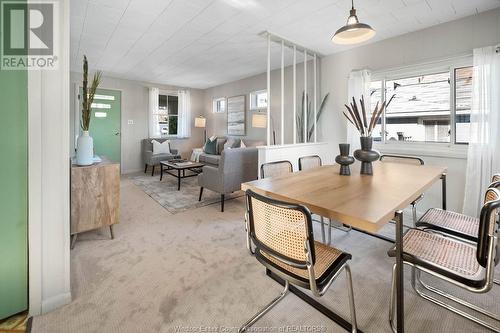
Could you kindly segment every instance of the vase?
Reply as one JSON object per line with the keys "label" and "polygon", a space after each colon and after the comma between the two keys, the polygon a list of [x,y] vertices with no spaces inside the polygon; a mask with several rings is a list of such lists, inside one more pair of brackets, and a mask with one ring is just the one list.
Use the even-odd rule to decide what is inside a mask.
{"label": "vase", "polygon": [[354,157],[362,163],[360,173],[367,175],[373,175],[373,171],[372,162],[377,160],[379,157],[379,152],[372,150],[373,137],[360,137],[361,149],[356,150],[354,153]]}
{"label": "vase", "polygon": [[88,131],[83,131],[82,135],[79,136],[77,140],[76,164],[80,166],[85,166],[93,164],[94,157],[93,138],[90,136]]}
{"label": "vase", "polygon": [[350,145],[345,143],[340,143],[342,144],[339,144],[340,155],[336,156],[335,161],[337,162],[336,163],[340,164],[340,175],[350,176],[351,174],[349,165],[353,163],[355,161],[353,157],[349,155]]}

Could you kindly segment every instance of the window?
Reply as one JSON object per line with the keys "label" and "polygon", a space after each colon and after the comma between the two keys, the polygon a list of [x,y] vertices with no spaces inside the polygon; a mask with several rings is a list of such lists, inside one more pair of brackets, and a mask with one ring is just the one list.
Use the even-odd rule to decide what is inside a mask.
{"label": "window", "polygon": [[213,101],[213,113],[224,113],[226,110],[226,98],[222,97],[223,98],[214,98]]}
{"label": "window", "polygon": [[158,113],[156,114],[161,136],[177,135],[178,113],[178,96],[172,95],[160,94],[159,97],[158,109]]}
{"label": "window", "polygon": [[382,78],[371,82],[371,109],[373,110],[378,101],[379,105],[384,101],[388,101],[394,96],[373,132],[374,140],[384,142],[426,142],[459,144],[468,142],[472,91],[472,67],[461,67],[449,66],[441,70],[417,72],[410,75],[400,75]]}
{"label": "window", "polygon": [[257,110],[266,109],[267,107],[267,92],[266,90],[262,90],[260,91],[255,91],[250,93],[250,97],[249,100],[250,105],[249,106],[250,110]]}

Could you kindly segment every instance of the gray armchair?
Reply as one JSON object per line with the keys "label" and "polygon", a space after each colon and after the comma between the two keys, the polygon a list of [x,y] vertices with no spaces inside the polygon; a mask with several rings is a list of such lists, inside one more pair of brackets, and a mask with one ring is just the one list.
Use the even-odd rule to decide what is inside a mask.
{"label": "gray armchair", "polygon": [[255,148],[235,148],[231,149],[223,149],[221,156],[219,166],[205,165],[203,171],[198,177],[198,183],[200,187],[199,201],[201,201],[204,187],[208,189],[221,194],[221,212],[224,212],[224,204],[225,194],[233,192],[241,189],[241,184],[248,181],[256,180],[258,177],[258,150]]}
{"label": "gray armchair", "polygon": [[159,165],[160,161],[171,160],[171,159],[180,158],[180,155],[178,155],[178,149],[173,149],[170,145],[170,154],[153,154],[153,146],[152,142],[153,139],[161,143],[169,139],[164,138],[149,138],[142,140],[142,151],[143,163],[145,164],[145,168],[144,173],[146,173],[148,166],[152,166],[152,172],[151,176],[155,175],[154,174],[155,166]]}

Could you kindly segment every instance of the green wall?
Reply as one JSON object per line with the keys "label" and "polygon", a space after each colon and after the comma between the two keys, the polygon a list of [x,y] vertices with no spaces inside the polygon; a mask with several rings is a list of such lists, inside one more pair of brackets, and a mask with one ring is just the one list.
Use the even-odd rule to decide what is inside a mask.
{"label": "green wall", "polygon": [[27,116],[28,112],[27,97],[27,71],[6,71],[0,69],[0,154],[1,158],[0,169],[0,319],[22,311],[28,309],[28,287],[27,278],[28,274],[27,243],[27,181]]}

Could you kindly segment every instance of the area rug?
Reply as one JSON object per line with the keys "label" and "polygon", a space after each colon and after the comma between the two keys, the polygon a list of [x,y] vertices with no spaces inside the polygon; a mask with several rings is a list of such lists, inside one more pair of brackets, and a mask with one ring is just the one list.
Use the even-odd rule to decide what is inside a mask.
{"label": "area rug", "polygon": [[[129,176],[133,183],[141,188],[147,194],[172,214],[176,214],[187,210],[218,203],[220,203],[220,194],[204,188],[202,200],[198,202],[200,188],[197,182],[197,177],[192,177],[181,179],[181,186],[179,192],[177,189],[177,178],[165,173],[161,182],[159,175],[152,176],[148,173],[146,174],[136,174]],[[226,201],[232,199],[242,196],[244,194],[241,190],[230,194],[226,194]]]}

